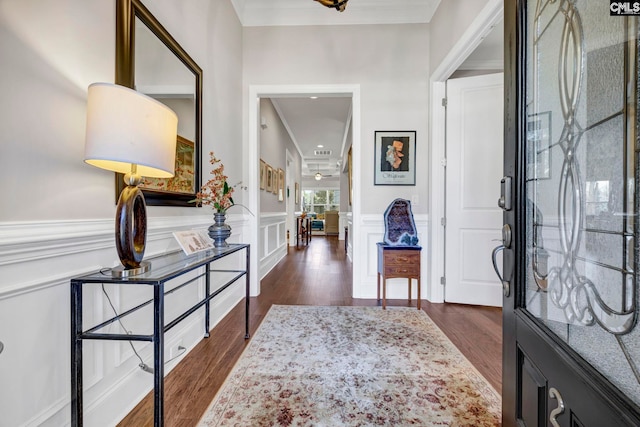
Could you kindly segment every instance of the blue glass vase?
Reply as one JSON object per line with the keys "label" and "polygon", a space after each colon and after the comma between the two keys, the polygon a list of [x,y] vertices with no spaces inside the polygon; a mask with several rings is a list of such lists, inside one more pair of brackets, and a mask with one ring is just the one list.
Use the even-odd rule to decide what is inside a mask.
{"label": "blue glass vase", "polygon": [[214,224],[208,228],[208,235],[212,238],[214,243],[214,247],[219,248],[224,248],[229,246],[226,240],[231,234],[231,227],[225,223],[226,217],[226,212],[214,212]]}

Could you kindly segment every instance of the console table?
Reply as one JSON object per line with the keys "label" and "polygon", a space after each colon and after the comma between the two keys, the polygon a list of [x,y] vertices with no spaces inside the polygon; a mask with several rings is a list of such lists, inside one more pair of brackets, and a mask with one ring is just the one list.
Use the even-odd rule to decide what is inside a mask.
{"label": "console table", "polygon": [[[151,270],[138,276],[121,278],[112,277],[109,270],[94,273],[71,280],[71,426],[83,426],[83,384],[82,380],[83,358],[83,340],[109,340],[153,342],[154,367],[154,427],[162,426],[164,422],[164,334],[204,305],[205,313],[204,338],[209,336],[210,301],[243,276],[246,280],[245,323],[245,338],[249,338],[250,248],[248,244],[231,244],[226,248],[214,249],[187,256],[181,251],[172,252],[164,255],[148,259],[152,263]],[[92,284],[147,285],[153,286],[153,298],[112,318],[85,330],[83,324],[82,295],[83,287]],[[165,296],[170,293],[196,282],[205,276],[205,290],[204,297],[174,319],[165,324]],[[149,304],[153,304],[153,335],[131,334],[101,333],[100,330],[126,316],[135,312]],[[211,263],[244,249],[246,254],[245,270],[211,270]],[[178,278],[187,273],[204,266],[204,272],[165,292],[165,285],[167,281]],[[227,273],[231,278],[213,293],[209,292],[211,273]]]}
{"label": "console table", "polygon": [[377,244],[378,252],[377,291],[377,298],[380,302],[380,280],[382,275],[382,307],[386,310],[386,279],[391,278],[408,278],[408,300],[411,301],[411,279],[417,279],[417,309],[421,309],[421,289],[420,282],[421,262],[420,257],[422,248],[419,246],[392,246],[381,242]]}

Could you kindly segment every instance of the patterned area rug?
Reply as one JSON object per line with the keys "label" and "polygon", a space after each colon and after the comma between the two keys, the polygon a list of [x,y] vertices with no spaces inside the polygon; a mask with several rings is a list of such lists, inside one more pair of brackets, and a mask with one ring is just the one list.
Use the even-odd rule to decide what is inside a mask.
{"label": "patterned area rug", "polygon": [[408,426],[500,426],[501,397],[446,337],[424,312],[410,308],[351,307],[273,306],[267,315],[200,422],[198,426]]}

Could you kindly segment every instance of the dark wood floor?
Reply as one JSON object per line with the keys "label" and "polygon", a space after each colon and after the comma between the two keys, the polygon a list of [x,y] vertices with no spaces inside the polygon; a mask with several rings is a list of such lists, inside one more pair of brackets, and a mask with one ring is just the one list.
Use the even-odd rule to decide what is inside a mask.
{"label": "dark wood floor", "polygon": [[[298,249],[291,248],[287,257],[276,266],[261,282],[261,295],[250,300],[250,327],[252,334],[261,322],[272,304],[291,305],[377,305],[376,300],[356,300],[351,297],[351,264],[346,257],[343,242],[339,242],[336,237],[314,237],[308,247]],[[210,338],[202,340],[174,369],[165,379],[165,425],[190,427],[196,425],[247,344],[244,338],[244,303],[240,302],[212,331]],[[495,308],[450,304],[433,304],[423,301],[422,308],[489,382],[499,391],[501,390],[502,340],[502,328],[501,309]],[[153,426],[153,402],[151,392],[118,426]],[[389,300],[388,306],[406,306],[411,305],[405,300]]]}

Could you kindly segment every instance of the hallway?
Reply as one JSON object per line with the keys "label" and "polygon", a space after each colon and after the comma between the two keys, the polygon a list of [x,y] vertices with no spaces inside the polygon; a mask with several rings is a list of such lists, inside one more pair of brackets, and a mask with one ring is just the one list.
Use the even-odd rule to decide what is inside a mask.
{"label": "hallway", "polygon": [[[343,241],[339,241],[337,236],[314,236],[307,247],[290,247],[287,255],[261,282],[261,295],[250,299],[250,329],[253,334],[273,304],[288,305],[350,305],[369,306],[378,304],[375,300],[360,300],[351,298],[351,265],[346,256]],[[242,301],[212,330],[210,338],[202,340],[165,379],[165,421],[168,426],[194,427],[206,409],[244,349],[247,343],[244,339],[244,301]],[[481,373],[497,390],[501,391],[502,329],[501,309],[497,308],[447,304],[433,304],[423,301],[422,308]],[[118,426],[153,426],[153,401],[150,393]],[[388,300],[388,306],[409,306],[408,300]]]}

